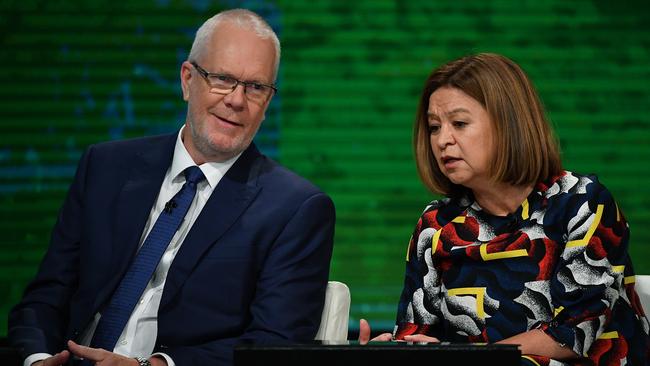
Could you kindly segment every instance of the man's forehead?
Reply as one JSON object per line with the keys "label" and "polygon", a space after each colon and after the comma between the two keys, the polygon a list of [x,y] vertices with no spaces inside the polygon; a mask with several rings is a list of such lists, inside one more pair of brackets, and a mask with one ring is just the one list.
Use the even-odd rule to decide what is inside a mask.
{"label": "man's forehead", "polygon": [[216,32],[214,37],[210,41],[205,43],[204,49],[202,49],[196,61],[198,64],[209,72],[216,73],[228,73],[234,76],[243,76],[239,74],[254,74],[265,79],[267,82],[273,79],[275,72],[275,50],[271,41],[257,37],[252,37],[245,35],[235,35],[231,33],[222,33]]}

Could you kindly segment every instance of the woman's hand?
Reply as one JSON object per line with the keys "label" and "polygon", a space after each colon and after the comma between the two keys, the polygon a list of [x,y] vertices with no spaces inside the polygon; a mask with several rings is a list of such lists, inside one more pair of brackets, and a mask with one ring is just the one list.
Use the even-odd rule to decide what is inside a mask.
{"label": "woman's hand", "polygon": [[[360,319],[360,325],[359,336],[358,340],[361,345],[365,345],[369,342],[385,342],[393,340],[391,333],[383,333],[377,336],[370,340],[371,329],[369,323],[364,319]],[[428,336],[421,334],[416,334],[412,335],[406,335],[403,340],[397,340],[400,341],[416,343],[439,343],[438,339],[434,337]]]}
{"label": "woman's hand", "polygon": [[438,343],[440,342],[437,338],[420,334],[416,334],[412,335],[405,335],[404,337],[404,341],[408,342],[419,343]]}
{"label": "woman's hand", "polygon": [[377,341],[382,342],[392,341],[392,333],[383,333],[377,336],[370,340],[371,329],[369,323],[364,319],[360,319],[360,325],[359,336],[358,340],[361,345],[366,345],[369,341],[375,342]]}
{"label": "woman's hand", "polygon": [[519,348],[522,354],[531,354],[544,356],[559,360],[573,360],[581,357],[570,348],[562,346],[558,343],[549,335],[540,329],[535,328],[525,332],[502,340],[495,343],[514,344],[519,345]]}

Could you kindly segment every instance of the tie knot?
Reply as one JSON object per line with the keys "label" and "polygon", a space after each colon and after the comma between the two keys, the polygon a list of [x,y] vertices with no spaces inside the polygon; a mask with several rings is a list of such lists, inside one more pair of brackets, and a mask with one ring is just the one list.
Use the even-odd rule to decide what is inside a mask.
{"label": "tie knot", "polygon": [[205,177],[201,170],[198,166],[192,166],[184,170],[184,172],[186,180],[186,182],[195,185],[204,179],[205,179]]}

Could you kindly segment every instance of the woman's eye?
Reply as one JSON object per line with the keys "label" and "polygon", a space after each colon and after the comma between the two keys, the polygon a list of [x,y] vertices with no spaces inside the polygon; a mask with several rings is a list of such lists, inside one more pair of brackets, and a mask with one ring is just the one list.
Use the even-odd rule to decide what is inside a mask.
{"label": "woman's eye", "polygon": [[467,125],[467,123],[463,121],[454,121],[453,124],[456,127],[461,127],[461,128]]}
{"label": "woman's eye", "polygon": [[440,126],[438,125],[429,125],[428,129],[430,134],[436,133],[440,130]]}

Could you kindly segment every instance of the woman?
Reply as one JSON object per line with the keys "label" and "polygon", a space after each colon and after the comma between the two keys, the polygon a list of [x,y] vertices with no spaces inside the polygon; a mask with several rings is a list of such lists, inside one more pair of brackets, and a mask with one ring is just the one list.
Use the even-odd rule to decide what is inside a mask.
{"label": "woman", "polygon": [[[429,204],[419,219],[408,246],[405,282],[399,305],[396,328],[393,334],[382,334],[373,340],[401,340],[421,342],[489,342],[519,344],[523,355],[521,363],[547,365],[554,360],[576,365],[617,365],[622,361],[628,365],[648,365],[649,347],[648,323],[634,289],[634,274],[628,252],[628,226],[621,211],[608,191],[596,178],[562,170],[559,149],[536,92],[525,73],[511,60],[497,54],[479,54],[453,61],[433,71],[426,83],[420,100],[414,131],[415,154],[420,178],[430,190],[447,196]],[[361,320],[360,343],[366,343],[370,332],[367,321]]]}

